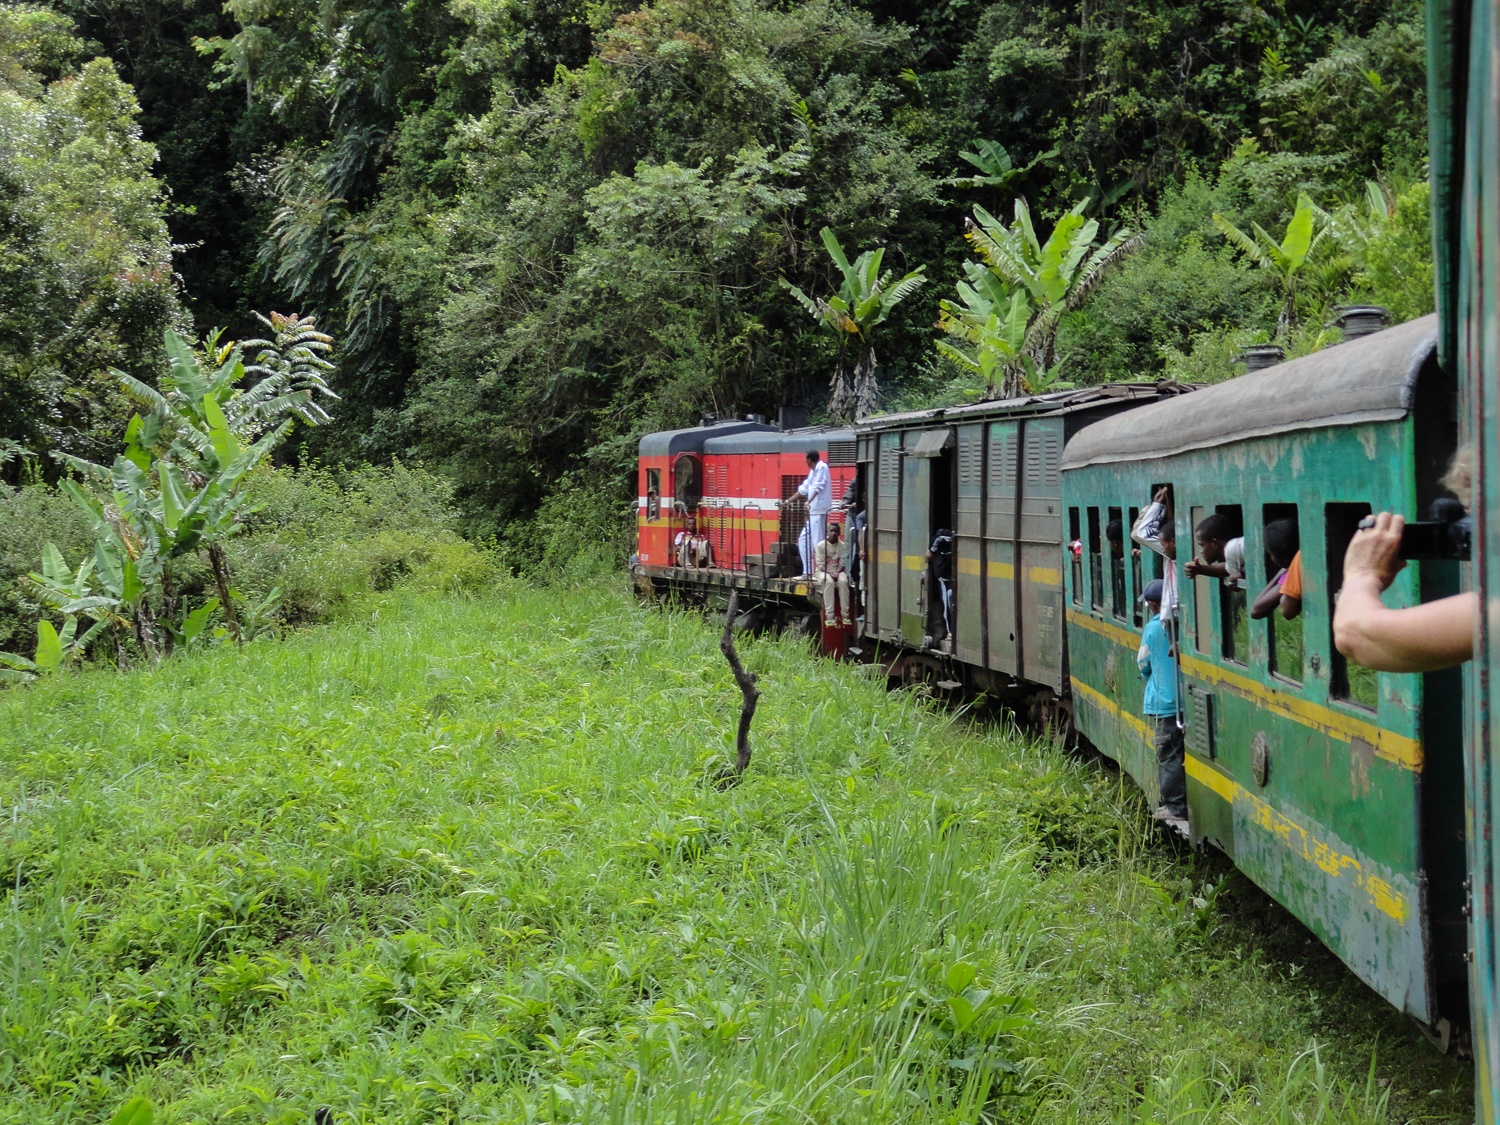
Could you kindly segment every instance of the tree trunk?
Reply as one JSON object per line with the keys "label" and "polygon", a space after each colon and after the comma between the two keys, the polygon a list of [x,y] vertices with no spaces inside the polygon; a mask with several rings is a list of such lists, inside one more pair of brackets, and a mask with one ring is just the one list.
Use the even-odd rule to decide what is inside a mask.
{"label": "tree trunk", "polygon": [[872,414],[878,409],[879,401],[878,386],[876,380],[877,358],[873,346],[866,345],[862,350],[859,362],[854,375],[854,395],[855,419],[861,419]]}
{"label": "tree trunk", "polygon": [[830,417],[847,421],[854,404],[854,400],[844,362],[844,356],[841,350],[830,386],[830,394],[828,409]]}
{"label": "tree trunk", "polygon": [[756,707],[761,694],[756,685],[758,677],[745,671],[738,656],[733,639],[733,627],[737,614],[738,589],[731,592],[720,646],[742,694],[742,705],[737,734],[735,763],[719,774],[717,779],[721,784],[737,780],[748,766],[751,756],[748,736]]}
{"label": "tree trunk", "polygon": [[238,645],[243,645],[241,631],[231,596],[228,579],[227,562],[220,545],[216,543],[209,547],[209,556],[214,573],[224,619]]}
{"label": "tree trunk", "polygon": [[151,665],[159,664],[161,658],[156,635],[156,618],[148,600],[143,597],[135,609],[134,615],[136,636]]}

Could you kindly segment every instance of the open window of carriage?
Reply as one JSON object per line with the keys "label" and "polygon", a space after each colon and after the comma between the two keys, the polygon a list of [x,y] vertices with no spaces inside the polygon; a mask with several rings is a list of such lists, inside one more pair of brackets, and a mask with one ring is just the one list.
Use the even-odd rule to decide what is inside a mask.
{"label": "open window of carriage", "polygon": [[[1280,584],[1284,581],[1286,571],[1300,553],[1300,527],[1297,504],[1271,503],[1262,506],[1261,562],[1262,568],[1257,575],[1247,555],[1247,578],[1251,583],[1255,594],[1273,601],[1279,597]],[[1268,670],[1280,679],[1300,684],[1304,677],[1304,620],[1301,614],[1288,618],[1277,602],[1265,619]],[[1269,588],[1273,581],[1279,583],[1276,591]]]}
{"label": "open window of carriage", "polygon": [[646,517],[647,521],[655,521],[660,518],[661,504],[661,469],[647,469],[645,473]]}
{"label": "open window of carriage", "polygon": [[1099,507],[1089,507],[1087,511],[1088,529],[1088,540],[1087,547],[1089,559],[1090,583],[1090,604],[1093,609],[1102,611],[1104,603],[1104,560]]}
{"label": "open window of carriage", "polygon": [[1081,606],[1083,602],[1083,574],[1081,556],[1081,530],[1080,509],[1072,506],[1069,510],[1069,534],[1067,550],[1071,573],[1072,599],[1074,603]]}
{"label": "open window of carriage", "polygon": [[[1241,664],[1248,664],[1249,634],[1246,585],[1248,580],[1246,574],[1235,574],[1232,569],[1236,560],[1227,558],[1224,564],[1232,573],[1219,582],[1221,653],[1225,660]],[[1228,522],[1226,532],[1230,541],[1243,538],[1244,528],[1241,505],[1217,505],[1216,512]],[[1238,561],[1243,561],[1242,549],[1238,554]]]}
{"label": "open window of carriage", "polygon": [[1132,506],[1129,510],[1129,522],[1126,526],[1124,548],[1128,553],[1131,576],[1131,589],[1133,622],[1137,630],[1144,627],[1144,610],[1140,599],[1144,588],[1142,569],[1141,554],[1139,549],[1130,538],[1130,533],[1139,518],[1139,509]]}
{"label": "open window of carriage", "polygon": [[1378,706],[1379,673],[1345,658],[1332,643],[1332,611],[1343,582],[1343,560],[1349,543],[1362,519],[1373,511],[1368,503],[1337,503],[1325,505],[1325,517],[1329,598],[1328,617],[1330,664],[1330,697],[1373,710]]}
{"label": "open window of carriage", "polygon": [[1105,537],[1109,554],[1108,560],[1111,594],[1111,611],[1114,617],[1123,621],[1127,614],[1128,593],[1126,583],[1125,543],[1128,539],[1128,529],[1124,525],[1121,507],[1110,507],[1107,511],[1108,520],[1105,530]]}
{"label": "open window of carriage", "polygon": [[[1184,571],[1184,581],[1188,583],[1181,601],[1190,602],[1192,607],[1191,630],[1194,650],[1201,653],[1209,653],[1211,646],[1211,625],[1213,598],[1213,589],[1218,581],[1211,576],[1202,575],[1190,580],[1186,580]],[[1205,519],[1207,510],[1204,506],[1192,506],[1189,510],[1189,534]],[[1195,557],[1194,546],[1178,543],[1178,556],[1181,561]]]}

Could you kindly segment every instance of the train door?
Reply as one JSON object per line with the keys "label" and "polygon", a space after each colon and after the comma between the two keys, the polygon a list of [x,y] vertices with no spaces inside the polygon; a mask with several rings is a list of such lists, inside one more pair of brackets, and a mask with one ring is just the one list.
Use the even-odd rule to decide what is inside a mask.
{"label": "train door", "polygon": [[955,555],[955,592],[956,614],[954,652],[964,662],[982,666],[986,663],[986,633],[984,560],[985,546],[984,471],[984,423],[973,423],[957,430],[957,491],[954,509]]}
{"label": "train door", "polygon": [[873,617],[875,627],[883,637],[889,638],[900,630],[900,593],[903,570],[901,518],[902,464],[901,434],[892,432],[879,434],[877,453],[874,502],[871,508],[870,556],[875,565],[873,589],[874,596]]}
{"label": "train door", "polygon": [[1040,417],[1026,420],[1022,432],[1021,462],[1023,466],[1017,576],[1023,613],[1018,634],[1018,674],[1025,679],[1062,691],[1063,684],[1063,644],[1062,519],[1060,485],[1060,465],[1063,442],[1063,418]]}
{"label": "train door", "polygon": [[935,512],[934,503],[950,505],[946,514],[951,518],[951,489],[945,479],[935,497],[935,477],[941,477],[944,470],[951,471],[951,459],[942,456],[951,442],[952,432],[944,427],[908,434],[901,474],[900,597],[900,631],[905,642],[914,644],[934,633],[941,616],[941,593],[931,579],[925,557],[937,529],[932,517],[944,514],[941,507]]}
{"label": "train door", "polygon": [[1016,419],[992,422],[989,427],[985,505],[985,573],[988,646],[986,665],[1012,675],[1020,674],[1017,656],[1017,601],[1016,564],[1018,456],[1020,423]]}

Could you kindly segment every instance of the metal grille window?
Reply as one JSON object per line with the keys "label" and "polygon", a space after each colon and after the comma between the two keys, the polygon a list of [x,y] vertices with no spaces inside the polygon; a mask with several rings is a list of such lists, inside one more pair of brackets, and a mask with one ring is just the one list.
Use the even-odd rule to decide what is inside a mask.
{"label": "metal grille window", "polygon": [[827,463],[831,466],[845,466],[857,464],[857,442],[853,440],[830,440],[828,447]]}
{"label": "metal grille window", "polygon": [[1198,757],[1215,758],[1213,695],[1199,688],[1190,686],[1188,690],[1187,723],[1185,742],[1188,749]]}
{"label": "metal grille window", "polygon": [[1028,439],[1026,443],[1026,482],[1029,487],[1058,483],[1061,449],[1061,437],[1056,431],[1048,431],[1033,435],[1028,430]]}
{"label": "metal grille window", "polygon": [[967,436],[959,443],[958,469],[960,483],[969,484],[979,482],[982,476],[981,461],[981,445],[977,436]]}
{"label": "metal grille window", "polygon": [[992,435],[991,443],[989,477],[991,485],[1006,486],[1014,485],[1016,478],[1016,457],[1015,442],[1016,436],[1013,430],[1006,429]]}

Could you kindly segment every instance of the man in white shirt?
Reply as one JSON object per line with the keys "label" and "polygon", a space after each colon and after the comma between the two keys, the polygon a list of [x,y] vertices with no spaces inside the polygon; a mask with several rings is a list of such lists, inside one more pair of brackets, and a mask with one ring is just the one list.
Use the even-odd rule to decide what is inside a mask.
{"label": "man in white shirt", "polygon": [[1163,587],[1159,616],[1164,623],[1175,622],[1178,601],[1175,563],[1176,553],[1174,516],[1169,504],[1171,491],[1163,486],[1157,491],[1152,501],[1140,514],[1133,528],[1131,537],[1137,544],[1162,556],[1164,560]]}
{"label": "man in white shirt", "polygon": [[807,477],[797,490],[798,495],[806,499],[808,506],[808,521],[798,538],[798,547],[802,565],[802,577],[807,578],[813,574],[815,547],[826,539],[828,516],[832,502],[831,478],[827,464],[822,461],[817,451],[810,451],[805,455],[809,471]]}

